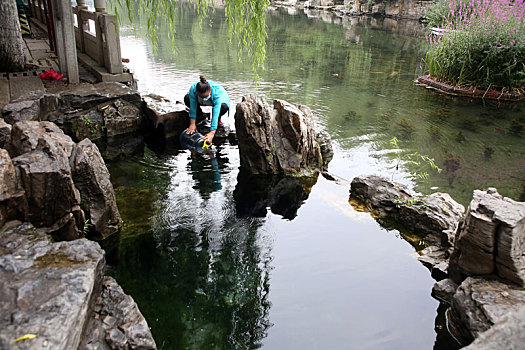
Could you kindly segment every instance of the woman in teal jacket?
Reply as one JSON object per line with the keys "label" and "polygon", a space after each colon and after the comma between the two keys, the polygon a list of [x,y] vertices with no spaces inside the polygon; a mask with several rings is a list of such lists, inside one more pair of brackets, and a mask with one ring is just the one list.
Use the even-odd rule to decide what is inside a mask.
{"label": "woman in teal jacket", "polygon": [[193,84],[184,99],[185,104],[189,107],[190,126],[187,131],[188,135],[194,133],[197,129],[196,125],[204,119],[204,116],[200,107],[203,106],[213,106],[212,111],[210,132],[204,136],[211,143],[214,137],[217,128],[220,123],[220,118],[230,110],[230,100],[228,95],[224,88],[214,81],[207,81],[201,74],[199,82]]}

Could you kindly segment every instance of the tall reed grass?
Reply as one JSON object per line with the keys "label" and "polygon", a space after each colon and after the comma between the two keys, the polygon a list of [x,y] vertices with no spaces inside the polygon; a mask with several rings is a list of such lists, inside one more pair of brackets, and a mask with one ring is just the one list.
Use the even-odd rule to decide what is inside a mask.
{"label": "tall reed grass", "polygon": [[442,81],[463,86],[469,86],[485,89],[502,89],[507,90],[524,89],[525,82],[525,0],[439,0],[427,11],[427,18],[428,26],[442,28],[441,35],[436,35],[429,32],[427,39],[430,47],[424,60],[431,76]]}

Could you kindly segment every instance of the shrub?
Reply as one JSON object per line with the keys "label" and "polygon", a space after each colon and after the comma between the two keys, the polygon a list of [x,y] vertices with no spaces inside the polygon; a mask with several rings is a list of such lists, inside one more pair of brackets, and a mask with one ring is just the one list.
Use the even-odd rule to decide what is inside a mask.
{"label": "shrub", "polygon": [[494,88],[509,89],[522,89],[525,85],[525,0],[472,0],[463,2],[462,0],[441,0],[428,11],[427,21],[431,25],[437,25],[444,30],[440,36],[429,34],[427,37],[430,47],[425,59],[431,76],[437,79],[460,85],[467,85],[485,89]]}

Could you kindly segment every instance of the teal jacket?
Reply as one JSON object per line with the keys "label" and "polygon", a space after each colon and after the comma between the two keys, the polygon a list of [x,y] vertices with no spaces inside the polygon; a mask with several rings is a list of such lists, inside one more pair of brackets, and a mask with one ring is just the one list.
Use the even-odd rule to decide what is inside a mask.
{"label": "teal jacket", "polygon": [[[219,115],[222,103],[226,103],[230,110],[230,99],[225,89],[216,82],[212,81],[207,81],[211,88],[211,98],[213,105],[211,123],[210,130],[216,130],[218,126]],[[196,119],[196,115],[198,106],[198,97],[196,89],[198,82],[192,85],[188,93],[190,100],[190,106],[189,117],[192,119]]]}

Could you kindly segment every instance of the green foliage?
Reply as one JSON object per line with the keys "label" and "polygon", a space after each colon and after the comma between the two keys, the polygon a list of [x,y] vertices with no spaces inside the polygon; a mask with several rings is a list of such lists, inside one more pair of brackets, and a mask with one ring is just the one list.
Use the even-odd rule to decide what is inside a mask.
{"label": "green foliage", "polygon": [[416,197],[414,197],[402,202],[400,199],[393,200],[396,205],[397,206],[404,205],[413,206],[421,204],[421,199]]}
{"label": "green foliage", "polygon": [[[423,21],[427,26],[428,29],[435,27],[439,28],[443,28],[454,19],[453,18],[449,5],[450,2],[447,2],[442,0],[438,0],[433,2],[432,6],[428,8],[427,12],[425,13],[425,17]],[[454,0],[454,2],[460,2],[455,0]]]}
{"label": "green foliage", "polygon": [[426,21],[429,27],[435,27],[440,28],[441,32],[437,34],[431,34],[427,36],[430,48],[424,60],[430,75],[438,80],[443,81],[456,85],[464,85],[484,89],[502,89],[508,91],[525,88],[525,26],[523,12],[525,8],[523,0],[517,0],[513,2],[506,0],[481,0],[466,2],[455,0],[438,0],[426,13]]}
{"label": "green foliage", "polygon": [[90,133],[91,136],[95,136],[97,133],[97,125],[90,120],[88,116],[82,115],[82,118],[87,128],[89,129]]}
{"label": "green foliage", "polygon": [[[402,152],[398,152],[396,163],[394,170],[392,174],[392,180],[393,182],[396,171],[399,170],[399,166],[401,163],[403,161],[412,176],[417,178],[424,179],[428,179],[429,173],[423,169],[428,167],[432,170],[441,173],[442,169],[437,166],[434,159],[426,155],[422,155],[418,151],[405,155],[402,160]],[[397,137],[393,137],[390,141],[391,147],[395,149],[399,149],[399,141]]]}
{"label": "green foliage", "polygon": [[430,75],[436,78],[453,84],[473,86],[484,89],[494,87],[511,89],[516,88],[523,88],[525,84],[525,30],[521,35],[521,39],[513,45],[508,47],[498,45],[505,41],[505,33],[494,32],[481,34],[471,30],[446,33],[437,46],[431,47],[425,60]]}
{"label": "green foliage", "polygon": [[[230,42],[235,41],[238,45],[240,59],[245,52],[251,61],[256,80],[258,79],[258,71],[263,68],[266,55],[266,43],[267,33],[265,13],[269,4],[269,0],[225,0],[226,16],[228,23]],[[122,8],[127,14],[127,18],[134,27],[140,21],[146,21],[149,38],[153,45],[153,52],[157,51],[159,39],[158,32],[161,24],[168,24],[170,29],[167,35],[171,37],[172,47],[175,48],[175,20],[177,16],[177,2],[169,0],[147,0],[143,1],[123,0],[109,0],[112,4],[112,9],[117,15],[120,23]],[[194,5],[202,21],[208,17],[209,11],[213,11],[213,0],[188,0],[188,4]]]}
{"label": "green foliage", "polygon": [[85,237],[89,232],[90,227],[92,226],[89,222],[89,220],[85,220],[83,227],[83,228],[79,230],[79,233],[83,236]]}

